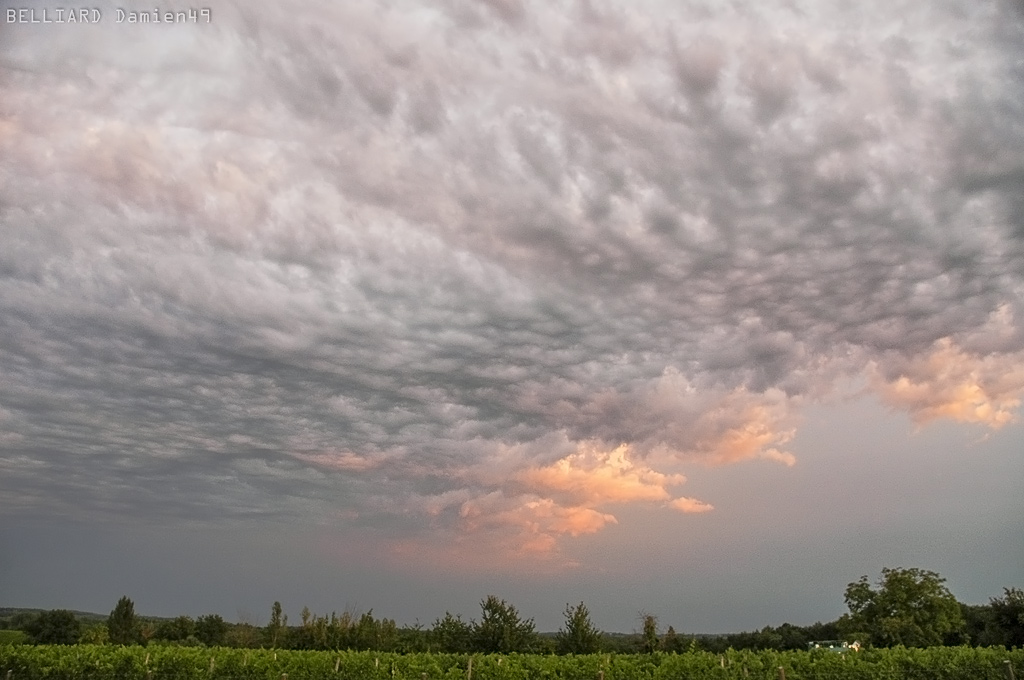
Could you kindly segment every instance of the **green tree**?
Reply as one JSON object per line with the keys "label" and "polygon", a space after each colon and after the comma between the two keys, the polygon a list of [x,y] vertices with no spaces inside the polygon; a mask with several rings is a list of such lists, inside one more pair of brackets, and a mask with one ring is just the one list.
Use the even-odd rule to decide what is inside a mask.
{"label": "green tree", "polygon": [[962,630],[965,624],[959,603],[945,585],[945,579],[935,572],[913,568],[907,569],[884,568],[877,589],[872,588],[865,576],[847,586],[845,600],[850,612],[844,623],[847,632],[865,632],[871,644],[882,647],[901,645],[908,647],[924,647],[943,644],[944,637]]}
{"label": "green tree", "polygon": [[159,622],[156,627],[153,636],[154,639],[171,641],[184,641],[195,635],[195,622],[191,617],[185,616],[180,616],[173,619]]}
{"label": "green tree", "polygon": [[1024,647],[1024,591],[1016,588],[1004,588],[1004,598],[990,599],[990,605],[992,612],[992,622],[1002,640],[1002,644],[1008,647]]}
{"label": "green tree", "polygon": [[199,641],[208,646],[220,646],[225,644],[228,629],[228,625],[220,615],[214,614],[200,616],[195,623],[195,636]]}
{"label": "green tree", "polygon": [[514,606],[494,596],[488,596],[481,604],[482,613],[481,620],[473,625],[472,636],[473,646],[476,651],[492,653],[529,652],[537,645],[538,640],[533,619],[522,619]]}
{"label": "green tree", "polygon": [[355,649],[360,650],[372,650],[381,649],[378,645],[378,635],[380,628],[379,624],[372,615],[372,609],[361,615],[353,630],[354,642]]}
{"label": "green tree", "polygon": [[141,643],[141,625],[135,614],[133,601],[126,596],[122,596],[109,616],[107,625],[110,643],[118,645],[129,645]]}
{"label": "green tree", "polygon": [[397,626],[394,620],[383,618],[378,620],[373,617],[372,609],[362,615],[354,627],[352,632],[355,640],[355,648],[359,649],[383,651],[394,651],[397,645],[398,631]]}
{"label": "green tree", "polygon": [[317,617],[314,616],[307,606],[304,606],[300,613],[302,624],[290,633],[291,643],[294,649],[311,650],[316,649],[319,643],[317,639]]}
{"label": "green tree", "polygon": [[109,643],[109,637],[106,622],[101,622],[84,627],[78,641],[81,644],[91,644],[100,645]]}
{"label": "green tree", "polygon": [[684,651],[684,645],[685,641],[679,637],[673,626],[670,625],[668,628],[661,641],[661,646],[664,651],[669,652],[679,652]]}
{"label": "green tree", "polygon": [[276,601],[273,603],[270,621],[267,626],[267,637],[271,647],[277,647],[281,642],[287,627],[287,615],[283,614],[281,602]]}
{"label": "green tree", "polygon": [[226,628],[222,645],[238,648],[256,648],[262,645],[263,637],[263,629],[247,622],[230,625],[225,624]]}
{"label": "green tree", "polygon": [[350,647],[353,635],[352,631],[355,624],[354,620],[354,616],[350,611],[345,611],[340,616],[332,612],[327,630],[327,645],[329,649],[340,649]]}
{"label": "green tree", "polygon": [[413,626],[406,625],[396,631],[395,651],[403,654],[424,653],[430,650],[430,631],[424,629],[423,625],[417,621]]}
{"label": "green tree", "polygon": [[471,625],[462,620],[461,616],[452,616],[450,612],[446,611],[445,616],[434,621],[428,637],[432,650],[450,653],[463,654],[471,651],[473,631]]}
{"label": "green tree", "polygon": [[647,612],[641,611],[638,615],[642,622],[641,645],[642,651],[646,653],[653,653],[659,649],[660,643],[658,632],[658,621],[656,616]]}
{"label": "green tree", "polygon": [[33,643],[38,644],[69,645],[76,644],[81,634],[81,625],[72,612],[61,609],[42,612],[26,625],[24,626],[24,630],[29,636]]}
{"label": "green tree", "polygon": [[327,649],[329,630],[329,621],[327,616],[320,616],[312,614],[305,627],[309,631],[312,642],[311,648],[321,650]]}
{"label": "green tree", "polygon": [[3,629],[24,630],[25,626],[35,620],[38,614],[30,611],[20,611],[7,618]]}
{"label": "green tree", "polygon": [[[808,636],[808,628],[793,625],[787,622],[775,629],[779,639],[779,645],[776,649],[783,650],[803,650],[807,648],[807,643],[812,640]],[[818,639],[835,639],[836,635],[829,638],[815,638]]]}
{"label": "green tree", "polygon": [[581,601],[575,608],[567,604],[564,612],[565,620],[564,627],[559,631],[556,637],[556,649],[559,654],[589,654],[600,651],[602,633],[593,625],[588,608]]}

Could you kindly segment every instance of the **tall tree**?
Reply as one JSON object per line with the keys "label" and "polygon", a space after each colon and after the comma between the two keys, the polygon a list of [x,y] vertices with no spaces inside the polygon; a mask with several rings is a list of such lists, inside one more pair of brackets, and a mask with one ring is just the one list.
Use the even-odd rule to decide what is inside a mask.
{"label": "tall tree", "polygon": [[77,643],[81,634],[81,626],[73,613],[67,610],[53,610],[42,612],[33,620],[24,626],[24,630],[35,644],[70,645]]}
{"label": "tall tree", "polygon": [[141,626],[135,614],[133,601],[126,596],[122,596],[108,618],[107,624],[109,639],[112,644],[123,645],[139,644],[141,640]]}
{"label": "tall tree", "polygon": [[354,644],[355,649],[360,650],[380,650],[379,643],[380,622],[376,621],[371,609],[361,615],[359,619],[355,624],[353,632]]}
{"label": "tall tree", "polygon": [[582,601],[574,608],[567,603],[564,613],[565,619],[564,627],[559,631],[556,637],[556,648],[559,654],[587,654],[599,652],[602,634],[591,621],[589,610]]}
{"label": "tall tree", "polygon": [[327,643],[329,649],[340,649],[350,646],[352,637],[352,630],[355,624],[354,616],[350,611],[345,611],[340,616],[333,612],[331,614],[327,632]]}
{"label": "tall tree", "polygon": [[935,572],[913,568],[909,569],[884,568],[877,589],[871,588],[866,575],[847,586],[845,597],[850,613],[845,623],[848,632],[862,632],[868,635],[869,642],[876,646],[892,646],[923,647],[943,644],[944,637],[963,629],[965,624],[959,603],[945,585],[945,579]]}
{"label": "tall tree", "polygon": [[670,625],[661,639],[661,649],[666,652],[682,653],[689,649],[694,640],[678,634],[672,625]]}
{"label": "tall tree", "polygon": [[488,596],[481,604],[482,613],[480,621],[474,624],[472,636],[474,649],[481,652],[492,653],[529,652],[537,646],[538,638],[535,629],[533,619],[522,619],[514,606],[494,596]]}
{"label": "tall tree", "polygon": [[656,616],[647,612],[640,612],[640,616],[642,623],[642,637],[641,642],[644,653],[653,653],[658,650],[660,643],[658,632],[658,621]]}
{"label": "tall tree", "polygon": [[682,651],[682,647],[684,642],[678,635],[674,628],[674,626],[670,625],[661,639],[661,648],[667,652],[678,652]]}
{"label": "tall tree", "polygon": [[283,614],[281,602],[275,601],[272,607],[271,617],[267,627],[267,637],[271,647],[277,647],[280,643],[287,626],[287,615]]}

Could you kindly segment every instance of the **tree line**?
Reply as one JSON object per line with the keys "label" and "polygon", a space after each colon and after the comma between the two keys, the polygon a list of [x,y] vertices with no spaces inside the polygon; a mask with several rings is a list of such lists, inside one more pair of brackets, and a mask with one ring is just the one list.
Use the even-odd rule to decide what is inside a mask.
{"label": "tree line", "polygon": [[227,622],[216,613],[194,618],[148,619],[135,614],[133,600],[122,596],[106,620],[87,624],[65,609],[0,618],[1,627],[23,631],[29,642],[40,644],[72,644],[81,643],[126,645],[147,644],[319,650],[369,650],[405,653],[428,652],[467,653],[552,653],[563,654],[709,651],[719,653],[728,649],[781,650],[805,649],[810,641],[841,640],[877,647],[917,647],[962,645],[1024,647],[1024,591],[1011,587],[985,605],[968,605],[958,602],[937,573],[919,569],[885,569],[874,586],[865,576],[847,586],[844,596],[849,611],[836,621],[799,627],[788,623],[755,631],[720,635],[678,634],[672,625],[663,631],[655,614],[639,612],[640,629],[630,634],[603,633],[594,624],[586,604],[565,605],[563,625],[556,634],[537,633],[533,619],[523,617],[513,605],[492,595],[481,601],[480,618],[467,621],[447,611],[428,628],[419,625],[399,627],[393,619],[375,617],[372,612],[317,615],[304,607],[299,624],[290,626],[280,602],[273,602],[267,626]]}

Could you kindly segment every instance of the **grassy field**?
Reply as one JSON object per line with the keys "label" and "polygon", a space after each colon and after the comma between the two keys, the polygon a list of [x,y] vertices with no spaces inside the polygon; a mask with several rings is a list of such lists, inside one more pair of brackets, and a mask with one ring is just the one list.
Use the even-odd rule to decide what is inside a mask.
{"label": "grassy field", "polygon": [[1024,649],[954,647],[950,648],[865,650],[857,653],[730,651],[722,655],[705,652],[677,654],[605,654],[574,656],[536,655],[461,655],[422,653],[401,655],[392,653],[261,650],[218,648],[79,646],[50,646],[0,645],[0,673],[5,680],[424,680],[718,680],[802,680],[1007,680],[1007,660],[1018,670],[1024,670]]}

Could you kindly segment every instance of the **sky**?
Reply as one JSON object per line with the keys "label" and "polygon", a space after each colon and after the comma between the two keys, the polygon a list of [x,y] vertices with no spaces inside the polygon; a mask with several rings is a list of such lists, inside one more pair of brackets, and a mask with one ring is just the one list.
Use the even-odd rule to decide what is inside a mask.
{"label": "sky", "polygon": [[108,612],[123,594],[145,615],[207,614],[264,625],[275,599],[289,612],[363,611],[425,626],[448,611],[473,619],[487,594],[507,599],[542,630],[557,630],[566,604],[586,601],[599,628],[630,632],[644,610],[680,632],[724,632],[837,619],[846,584],[890,566],[938,571],[961,602],[982,603],[1024,583],[1024,424],[1024,7],[1017,1],[830,0],[399,0],[218,2],[196,22],[133,23],[132,7],[99,1],[97,22],[57,22],[60,4],[0,2],[0,605]]}

